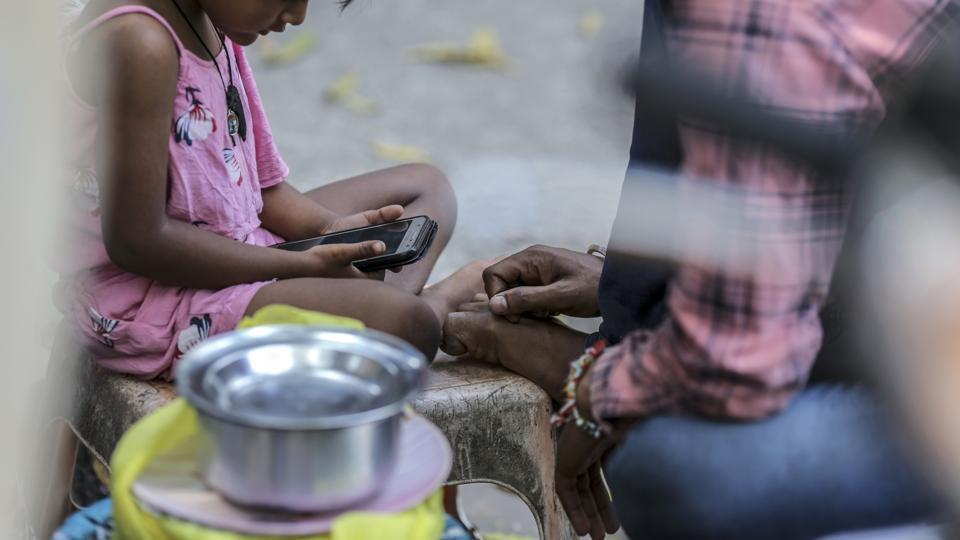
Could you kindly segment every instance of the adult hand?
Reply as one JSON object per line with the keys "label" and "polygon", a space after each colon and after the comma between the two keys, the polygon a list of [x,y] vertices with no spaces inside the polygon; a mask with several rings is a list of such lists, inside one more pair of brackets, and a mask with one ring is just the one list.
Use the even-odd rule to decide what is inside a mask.
{"label": "adult hand", "polygon": [[323,229],[322,234],[328,234],[341,231],[346,230],[391,222],[401,218],[404,211],[404,207],[399,205],[391,205],[380,208],[366,211],[338,218],[330,223]]}
{"label": "adult hand", "polygon": [[358,243],[348,244],[333,244],[316,246],[304,252],[305,256],[309,258],[308,263],[311,270],[309,274],[319,277],[348,278],[378,278],[372,274],[365,274],[352,265],[354,261],[365,259],[383,254],[386,249],[385,243],[376,240]]}
{"label": "adult hand", "polygon": [[[607,487],[602,475],[601,463],[604,455],[614,444],[614,438],[608,436],[598,439],[591,437],[571,421],[562,428],[559,435],[556,477],[555,481],[558,495],[576,532],[581,536],[589,533],[594,540],[604,538],[604,532],[613,534],[619,527],[619,521],[614,510]],[[588,372],[578,385],[576,395],[577,407],[586,418],[590,418],[590,385],[593,372]]]}
{"label": "adult hand", "polygon": [[575,531],[580,536],[589,534],[593,540],[603,539],[606,533],[612,534],[618,530],[620,525],[601,471],[601,458],[612,445],[609,440],[592,438],[571,421],[561,429],[558,442],[557,466],[555,480],[557,493]]}
{"label": "adult hand", "polygon": [[514,321],[522,314],[544,316],[556,313],[579,317],[595,317],[599,312],[597,291],[603,264],[601,260],[589,254],[545,246],[532,246],[489,267],[483,273],[484,284],[490,299],[491,310],[496,314],[507,317]]}

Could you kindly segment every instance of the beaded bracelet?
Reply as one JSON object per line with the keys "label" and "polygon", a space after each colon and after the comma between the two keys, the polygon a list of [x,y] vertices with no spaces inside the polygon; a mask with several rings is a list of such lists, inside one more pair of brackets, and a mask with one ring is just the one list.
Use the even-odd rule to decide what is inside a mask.
{"label": "beaded bracelet", "polygon": [[600,438],[603,434],[603,430],[598,424],[583,417],[577,408],[576,399],[577,387],[593,363],[603,352],[606,347],[606,341],[600,340],[585,350],[584,354],[572,362],[563,390],[564,402],[555,414],[551,416],[551,426],[560,427],[573,420],[578,427],[594,438]]}
{"label": "beaded bracelet", "polygon": [[604,432],[603,428],[599,424],[584,417],[577,408],[574,408],[573,413],[573,420],[576,426],[586,433],[586,434],[595,439],[603,438]]}

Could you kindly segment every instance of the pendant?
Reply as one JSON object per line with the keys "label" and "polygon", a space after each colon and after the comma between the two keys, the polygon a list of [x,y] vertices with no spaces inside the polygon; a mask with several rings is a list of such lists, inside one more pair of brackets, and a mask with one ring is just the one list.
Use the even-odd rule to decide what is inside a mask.
{"label": "pendant", "polygon": [[228,109],[227,118],[227,122],[228,132],[231,137],[236,136],[239,132],[240,121],[238,116],[233,109]]}
{"label": "pendant", "polygon": [[247,136],[247,127],[244,108],[240,93],[236,86],[231,84],[227,91],[228,129],[231,136],[239,135],[241,139],[245,141]]}

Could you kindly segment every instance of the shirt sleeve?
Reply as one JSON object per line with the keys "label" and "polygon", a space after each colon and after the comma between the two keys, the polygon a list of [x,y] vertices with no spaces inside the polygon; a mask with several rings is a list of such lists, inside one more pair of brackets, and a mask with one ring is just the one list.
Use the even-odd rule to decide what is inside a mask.
{"label": "shirt sleeve", "polygon": [[[642,417],[665,412],[684,412],[702,416],[736,419],[757,419],[779,411],[803,385],[821,343],[821,330],[818,314],[826,288],[825,282],[808,287],[799,282],[775,284],[747,278],[737,278],[692,268],[682,268],[669,290],[667,320],[654,330],[633,333],[601,357],[594,368],[590,391],[594,416],[601,420]],[[810,277],[795,273],[796,278]]]}
{"label": "shirt sleeve", "polygon": [[[680,137],[684,152],[684,178],[709,178],[711,182],[738,190],[745,219],[761,225],[746,242],[757,242],[757,255],[746,273],[681,265],[667,292],[667,319],[655,330],[632,333],[597,360],[591,380],[590,394],[594,416],[603,422],[618,418],[636,418],[669,411],[732,419],[759,419],[781,410],[804,385],[823,340],[819,312],[826,299],[833,269],[843,241],[848,202],[839,181],[815,177],[813,172],[766,149],[738,141],[681,119]],[[669,50],[676,58],[711,70],[720,84],[743,91],[772,111],[831,129],[856,123],[866,128],[881,120],[895,88],[893,81],[915,67],[936,37],[937,20],[945,15],[942,1],[920,0],[904,3],[863,0],[815,10],[805,3],[690,0],[679,3],[668,32]],[[838,56],[837,42],[845,45]]]}
{"label": "shirt sleeve", "polygon": [[237,69],[241,76],[250,112],[250,122],[256,150],[256,163],[261,190],[282,183],[289,175],[289,168],[282,158],[275,142],[272,132],[253,73],[246,58],[243,47],[234,44],[234,51],[237,64]]}

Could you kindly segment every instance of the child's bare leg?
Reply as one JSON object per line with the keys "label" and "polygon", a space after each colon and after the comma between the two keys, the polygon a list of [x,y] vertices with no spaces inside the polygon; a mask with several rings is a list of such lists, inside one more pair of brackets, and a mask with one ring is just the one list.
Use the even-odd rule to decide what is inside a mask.
{"label": "child's bare leg", "polygon": [[363,321],[368,327],[397,336],[412,344],[424,353],[428,359],[434,359],[440,340],[440,326],[433,310],[425,301],[407,291],[375,280],[346,279],[303,278],[279,281],[265,286],[256,294],[247,308],[246,314],[251,315],[261,308],[271,304],[285,304],[300,308],[354,318]]}
{"label": "child's bare leg", "polygon": [[426,257],[418,263],[404,267],[401,273],[387,273],[386,281],[410,292],[419,293],[423,288],[441,253],[449,241],[457,221],[457,203],[453,190],[444,174],[433,166],[422,164],[413,164],[394,167],[361,175],[315,189],[305,194],[343,216],[394,204],[405,206],[405,217],[426,215],[438,222],[438,231],[433,245]]}
{"label": "child's bare leg", "polygon": [[441,281],[424,289],[420,296],[432,309],[442,325],[446,319],[449,313],[456,311],[458,307],[474,300],[476,295],[484,293],[482,274],[487,267],[495,263],[496,259],[475,261],[463,267]]}

